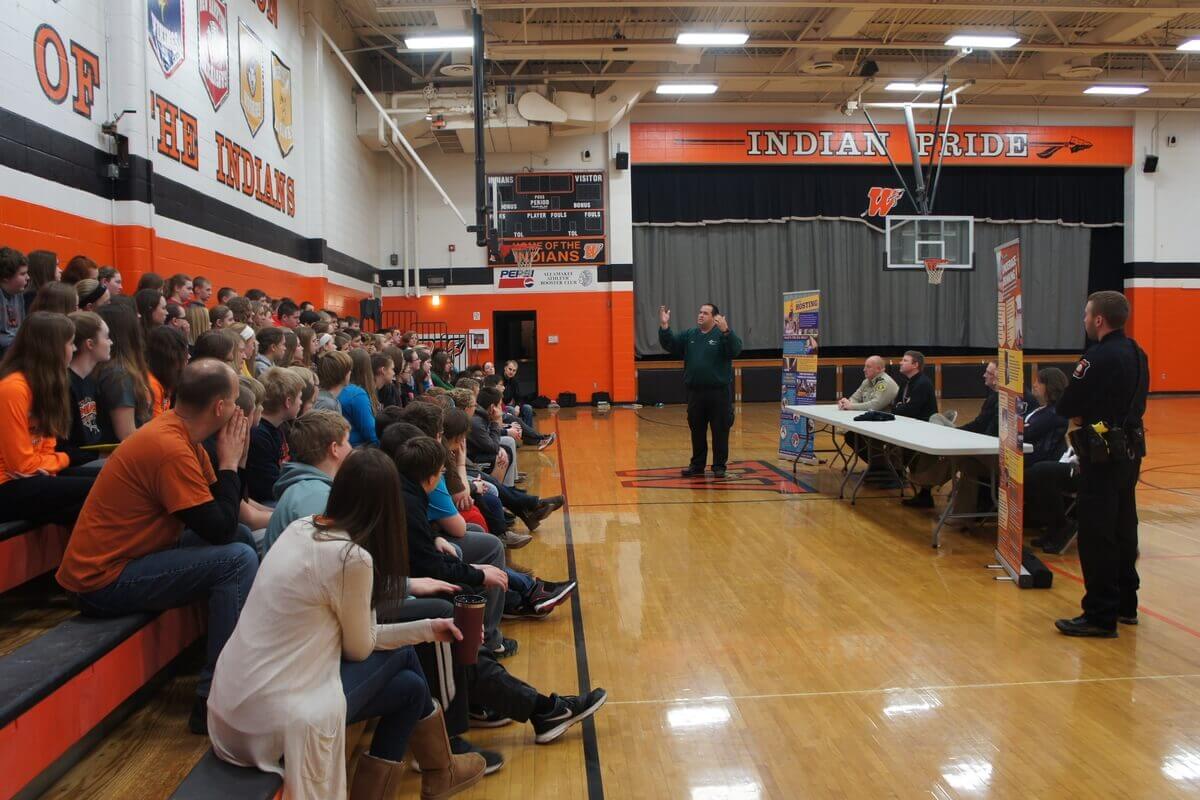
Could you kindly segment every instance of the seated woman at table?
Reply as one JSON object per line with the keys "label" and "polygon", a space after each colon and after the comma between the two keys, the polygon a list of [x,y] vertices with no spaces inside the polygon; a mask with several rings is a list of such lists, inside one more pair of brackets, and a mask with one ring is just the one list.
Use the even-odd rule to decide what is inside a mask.
{"label": "seated woman at table", "polygon": [[1053,366],[1038,370],[1031,392],[1039,405],[1026,413],[1023,442],[1033,447],[1033,451],[1024,455],[1025,469],[1044,461],[1057,461],[1066,449],[1066,437],[1069,421],[1056,413],[1055,406],[1069,383],[1065,373]]}

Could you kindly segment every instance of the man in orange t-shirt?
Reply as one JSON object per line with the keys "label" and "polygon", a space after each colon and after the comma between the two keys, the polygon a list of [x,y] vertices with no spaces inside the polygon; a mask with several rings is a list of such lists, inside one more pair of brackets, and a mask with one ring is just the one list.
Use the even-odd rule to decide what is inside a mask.
{"label": "man in orange t-shirt", "polygon": [[[207,695],[217,657],[233,629],[257,571],[258,559],[250,533],[237,525],[241,491],[238,469],[245,464],[249,424],[236,403],[240,386],[234,371],[221,361],[205,358],[193,362],[184,369],[176,391],[176,408],[153,419],[124,441],[107,462],[82,509],[56,577],[60,584],[75,596],[84,615],[107,617],[179,607],[207,597],[209,609],[208,658],[197,688],[198,697],[189,725],[195,733],[205,732]],[[215,470],[201,442],[216,433],[218,462]]]}

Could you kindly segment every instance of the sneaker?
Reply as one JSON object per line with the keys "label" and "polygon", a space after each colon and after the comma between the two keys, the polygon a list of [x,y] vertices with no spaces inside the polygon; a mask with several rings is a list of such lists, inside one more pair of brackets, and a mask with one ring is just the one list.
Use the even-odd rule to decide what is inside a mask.
{"label": "sneaker", "polygon": [[512,718],[505,717],[499,713],[482,706],[472,706],[469,710],[469,725],[473,728],[496,728],[506,726],[513,722]]}
{"label": "sneaker", "polygon": [[540,744],[547,744],[560,737],[567,729],[593,715],[607,701],[607,693],[603,688],[597,688],[585,696],[568,696],[550,695],[555,702],[554,708],[548,714],[531,716],[530,721],[535,731],[535,743]]}
{"label": "sneaker", "polygon": [[541,506],[539,505],[534,508],[529,510],[524,510],[517,512],[517,515],[525,525],[530,532],[535,531],[547,514],[541,513]]}
{"label": "sneaker", "polygon": [[1056,628],[1062,633],[1069,636],[1080,637],[1107,638],[1118,638],[1118,633],[1114,624],[1113,628],[1103,627],[1088,620],[1085,616],[1081,615],[1072,619],[1060,619],[1055,622]]}
{"label": "sneaker", "polygon": [[547,613],[567,599],[574,591],[577,585],[575,581],[552,582],[538,579],[528,597],[527,602],[536,612]]}
{"label": "sneaker", "polygon": [[206,698],[196,697],[194,704],[188,720],[188,728],[191,733],[197,735],[208,735],[207,720],[207,703]]}
{"label": "sneaker", "polygon": [[499,537],[506,547],[510,549],[519,549],[527,545],[532,541],[533,537],[528,534],[518,532],[514,530],[505,530]]}
{"label": "sneaker", "polygon": [[526,620],[539,621],[548,617],[553,609],[548,609],[543,612],[539,612],[528,603],[524,602],[517,605],[506,607],[502,615],[503,620]]}
{"label": "sneaker", "polygon": [[[449,737],[451,754],[462,755],[472,753],[478,754],[484,759],[485,765],[484,775],[490,775],[502,768],[505,762],[503,755],[497,752],[482,749],[475,746],[461,736]],[[412,768],[414,772],[421,773],[421,768],[415,758],[412,762]]]}
{"label": "sneaker", "polygon": [[718,467],[714,466],[712,470],[714,477],[719,479],[725,477],[726,473],[726,467]]}
{"label": "sneaker", "polygon": [[551,446],[556,440],[556,433],[550,433],[544,437],[537,443],[537,448],[540,452]]}
{"label": "sneaker", "polygon": [[491,648],[491,652],[497,660],[507,658],[515,654],[518,650],[518,644],[516,640],[502,637],[501,642],[498,646]]}
{"label": "sneaker", "polygon": [[681,476],[687,478],[703,476],[704,472],[703,468],[696,469],[690,466],[682,470],[681,471]]}
{"label": "sneaker", "polygon": [[561,495],[541,498],[541,505],[546,508],[545,515],[547,516],[560,508],[564,505],[565,501],[564,497]]}

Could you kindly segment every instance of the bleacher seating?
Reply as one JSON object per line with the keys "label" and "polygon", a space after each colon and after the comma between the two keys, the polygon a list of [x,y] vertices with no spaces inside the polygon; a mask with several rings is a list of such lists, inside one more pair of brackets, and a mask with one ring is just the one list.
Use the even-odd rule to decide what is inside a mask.
{"label": "bleacher seating", "polygon": [[52,570],[56,569],[61,560],[69,534],[69,529],[57,525],[35,526],[23,520],[0,524],[0,592],[6,592]]}
{"label": "bleacher seating", "polygon": [[169,800],[210,800],[215,797],[224,800],[268,800],[282,796],[282,781],[279,776],[250,768],[237,767],[222,761],[210,750],[195,766],[173,794]]}

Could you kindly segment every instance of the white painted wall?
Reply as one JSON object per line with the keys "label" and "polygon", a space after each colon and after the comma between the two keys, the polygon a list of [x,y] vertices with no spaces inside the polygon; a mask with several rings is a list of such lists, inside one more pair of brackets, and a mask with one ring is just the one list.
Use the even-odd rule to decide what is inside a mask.
{"label": "white painted wall", "polygon": [[[1126,175],[1126,211],[1132,222],[1126,233],[1125,262],[1200,262],[1200,242],[1195,234],[1196,191],[1200,181],[1200,116],[1190,113],[1139,112],[1134,125],[1134,166]],[[1158,170],[1150,175],[1142,172],[1142,161],[1147,153],[1159,155]],[[1170,136],[1176,137],[1176,145],[1168,148],[1167,141]]]}

